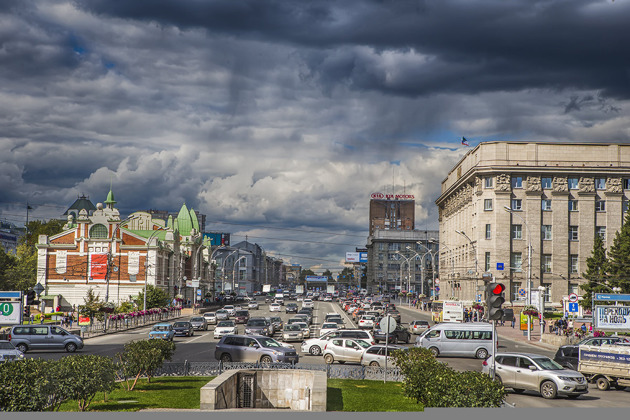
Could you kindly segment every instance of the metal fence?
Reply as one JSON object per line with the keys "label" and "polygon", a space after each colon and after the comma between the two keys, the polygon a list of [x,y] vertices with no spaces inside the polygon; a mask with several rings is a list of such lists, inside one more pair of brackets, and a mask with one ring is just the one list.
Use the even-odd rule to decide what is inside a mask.
{"label": "metal fence", "polygon": [[184,362],[165,362],[162,368],[155,372],[155,376],[217,376],[226,371],[236,369],[253,369],[257,368],[276,369],[297,369],[325,371],[328,378],[337,379],[378,380],[384,380],[384,374],[387,381],[400,382],[405,379],[398,368],[388,368],[367,366],[327,364],[307,364],[299,363],[295,364],[281,363],[262,364],[258,363],[228,362],[202,362],[186,361]]}
{"label": "metal fence", "polygon": [[149,314],[142,316],[130,317],[125,319],[101,321],[93,320],[92,324],[83,326],[73,325],[72,332],[76,334],[81,334],[84,338],[88,338],[92,336],[129,330],[153,324],[157,322],[166,321],[181,317],[181,310]]}

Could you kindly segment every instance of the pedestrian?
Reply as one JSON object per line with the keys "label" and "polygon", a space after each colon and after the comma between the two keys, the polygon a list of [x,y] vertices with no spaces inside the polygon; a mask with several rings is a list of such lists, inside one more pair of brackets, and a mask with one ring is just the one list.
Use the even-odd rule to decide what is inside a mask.
{"label": "pedestrian", "polygon": [[543,334],[546,327],[546,320],[542,319],[542,330]]}
{"label": "pedestrian", "polygon": [[515,317],[516,316],[512,315],[511,323],[511,327],[514,328],[515,326]]}
{"label": "pedestrian", "polygon": [[34,320],[34,314],[30,314],[30,324],[33,324]]}

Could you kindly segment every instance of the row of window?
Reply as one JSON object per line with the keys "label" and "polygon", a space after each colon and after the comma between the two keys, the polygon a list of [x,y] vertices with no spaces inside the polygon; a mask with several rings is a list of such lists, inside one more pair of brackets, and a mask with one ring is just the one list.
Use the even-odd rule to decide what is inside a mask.
{"label": "row of window", "polygon": [[[523,189],[523,176],[511,176],[511,185],[513,189]],[[552,189],[553,185],[553,177],[541,177],[541,185],[543,189]],[[594,183],[595,189],[600,190],[606,190],[606,178],[595,178]],[[568,188],[572,190],[577,190],[579,186],[579,178],[571,177],[567,179]],[[484,177],[484,187],[489,189],[494,187],[494,177]],[[623,183],[624,189],[630,189],[630,179],[623,179]]]}
{"label": "row of window", "polygon": [[[522,211],[522,199],[511,199],[511,210],[516,211]],[[606,212],[606,201],[598,199],[595,202],[595,211],[600,212]],[[541,207],[543,211],[552,211],[551,203],[552,199],[541,199]],[[570,199],[568,202],[568,211],[578,211],[578,200]],[[484,199],[484,211],[493,211],[493,199],[489,198],[490,199]],[[624,203],[624,211],[628,210],[627,209],[627,204]]]}
{"label": "row of window", "polygon": [[[522,272],[522,252],[512,252],[510,260],[510,269],[514,272]],[[543,254],[541,257],[541,271],[544,273],[552,273],[552,254]],[[569,273],[573,274],[578,273],[578,261],[579,259],[577,254],[571,254],[569,257]],[[485,252],[485,271],[488,272],[492,269],[491,254],[490,252]]]}
{"label": "row of window", "polygon": [[389,243],[383,242],[378,242],[378,251],[401,251],[405,250],[409,248],[416,251],[422,251],[426,252],[428,248],[432,251],[438,251],[439,246],[435,243],[428,242],[424,244],[412,243],[407,243],[393,242]]}
{"label": "row of window", "polygon": [[[513,224],[511,227],[511,239],[519,240],[523,238],[523,229],[521,224]],[[552,225],[541,225],[541,240],[552,240]],[[578,226],[569,226],[569,241],[579,241],[578,230]],[[605,242],[606,238],[606,226],[595,226],[595,233],[601,237]],[[485,239],[492,239],[492,224],[485,224]]]}

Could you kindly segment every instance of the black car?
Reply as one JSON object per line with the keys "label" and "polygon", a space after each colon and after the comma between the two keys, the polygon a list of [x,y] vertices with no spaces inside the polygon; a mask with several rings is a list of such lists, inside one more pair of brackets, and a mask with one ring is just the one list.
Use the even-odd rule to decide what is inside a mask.
{"label": "black car", "polygon": [[194,334],[194,330],[193,326],[190,322],[186,321],[180,321],[173,323],[173,329],[176,336],[180,335],[189,336],[193,336]]}
{"label": "black car", "polygon": [[245,333],[248,335],[259,335],[271,337],[273,334],[273,327],[268,319],[262,318],[250,318],[247,323],[245,327]]}
{"label": "black car", "polygon": [[[389,333],[387,338],[387,342],[392,344],[396,344],[402,342],[409,343],[411,339],[411,334],[408,329],[399,324],[395,327],[395,330]],[[374,341],[377,343],[386,341],[386,335],[383,330],[379,329],[373,333]]]}
{"label": "black car", "polygon": [[292,303],[287,303],[285,306],[285,313],[298,313],[298,305],[295,303],[294,303],[290,302]]}
{"label": "black car", "polygon": [[390,316],[396,320],[399,324],[401,321],[401,315],[399,311],[395,309],[388,309],[386,315],[386,316]]}
{"label": "black car", "polygon": [[611,336],[609,337],[588,337],[573,345],[565,345],[560,347],[557,351],[553,359],[555,361],[559,364],[568,369],[577,370],[579,361],[579,345],[601,346],[603,344],[614,344],[618,342],[623,341],[623,337]]}

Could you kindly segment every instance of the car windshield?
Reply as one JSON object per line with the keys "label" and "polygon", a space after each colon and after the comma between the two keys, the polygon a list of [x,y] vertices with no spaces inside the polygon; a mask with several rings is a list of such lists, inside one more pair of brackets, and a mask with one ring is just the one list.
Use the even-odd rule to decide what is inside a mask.
{"label": "car windshield", "polygon": [[189,323],[187,322],[176,322],[172,325],[175,327],[188,327],[189,325]]}
{"label": "car windshield", "polygon": [[324,329],[326,329],[337,328],[337,324],[335,323],[324,323],[321,328]]}
{"label": "car windshield", "polygon": [[284,326],[285,331],[301,331],[301,329],[299,325],[294,323],[295,324],[289,324]]}
{"label": "car windshield", "polygon": [[301,328],[304,329],[308,328],[308,325],[306,323],[302,322],[296,322],[290,325],[297,325]]}
{"label": "car windshield", "polygon": [[274,339],[270,338],[259,338],[258,340],[262,346],[262,347],[275,348],[283,348],[282,344]]}
{"label": "car windshield", "polygon": [[205,315],[203,316],[207,317],[211,317],[215,316],[215,313],[213,312],[208,312],[203,314]]}
{"label": "car windshield", "polygon": [[564,368],[559,364],[553,360],[549,358],[545,357],[541,357],[537,358],[533,358],[533,361],[543,370],[564,370]]}
{"label": "car windshield", "polygon": [[225,304],[224,309],[229,310],[227,309],[232,309],[235,307],[232,305],[226,305]]}
{"label": "car windshield", "polygon": [[229,320],[227,321],[222,321],[218,323],[217,327],[234,327],[234,322]]}
{"label": "car windshield", "polygon": [[223,309],[220,309],[219,311],[218,309],[216,313],[219,314],[223,314],[227,313],[227,311]]}
{"label": "car windshield", "polygon": [[249,326],[264,326],[266,325],[266,321],[265,320],[255,319],[250,319],[247,324]]}
{"label": "car windshield", "polygon": [[156,325],[151,329],[154,331],[167,331],[169,330],[169,326],[167,325]]}
{"label": "car windshield", "polygon": [[271,322],[282,322],[281,318],[279,317],[272,317],[270,318]]}
{"label": "car windshield", "polygon": [[192,322],[202,322],[205,320],[202,318],[193,318],[189,321]]}
{"label": "car windshield", "polygon": [[14,346],[9,342],[0,342],[0,349],[5,350],[14,350]]}
{"label": "car windshield", "polygon": [[248,312],[246,311],[237,311],[236,314],[236,316],[248,316]]}

